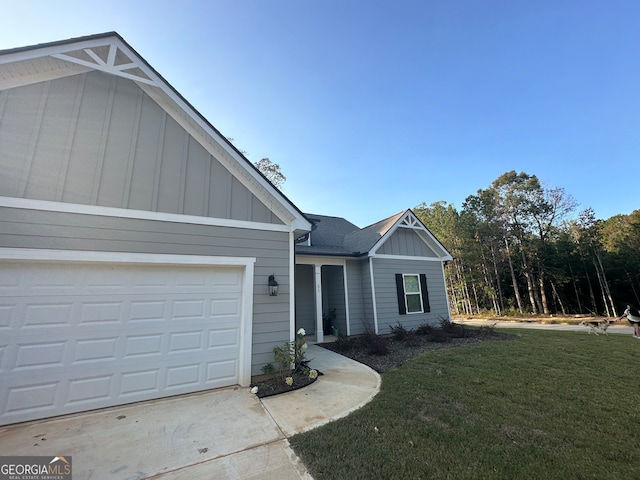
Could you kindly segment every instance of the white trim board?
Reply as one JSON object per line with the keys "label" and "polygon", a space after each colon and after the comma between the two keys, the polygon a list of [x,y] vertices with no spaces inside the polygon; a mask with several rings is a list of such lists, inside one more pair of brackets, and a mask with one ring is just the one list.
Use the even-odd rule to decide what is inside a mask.
{"label": "white trim board", "polygon": [[370,257],[377,259],[402,260],[415,261],[440,262],[444,262],[448,260],[438,257],[432,257],[412,256],[408,256],[385,254],[375,254]]}
{"label": "white trim board", "polygon": [[369,257],[369,269],[371,289],[372,303],[373,307],[374,325],[374,333],[377,334],[379,333],[378,322],[377,303],[374,274],[373,257]]}
{"label": "white trim board", "polygon": [[296,253],[295,258],[295,265],[327,265],[346,266],[346,259],[344,258],[327,257],[319,256],[302,256]]}
{"label": "white trim board", "polygon": [[255,264],[256,257],[229,257],[186,255],[115,252],[67,250],[39,249],[17,248],[0,248],[0,260],[18,260],[80,262],[93,263],[125,263],[158,264],[225,266],[246,266]]}
{"label": "white trim board", "polygon": [[179,223],[259,230],[282,232],[291,232],[293,226],[238,220],[207,217],[138,210],[133,210],[114,207],[108,207],[28,199],[0,196],[0,207],[4,207],[78,214],[98,216],[102,216]]}

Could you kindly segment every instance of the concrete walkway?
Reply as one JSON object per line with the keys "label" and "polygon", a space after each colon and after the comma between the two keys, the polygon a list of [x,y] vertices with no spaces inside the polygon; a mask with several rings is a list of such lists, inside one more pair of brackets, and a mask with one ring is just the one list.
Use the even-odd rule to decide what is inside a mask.
{"label": "concrete walkway", "polygon": [[314,384],[296,391],[260,400],[246,388],[236,387],[107,409],[42,421],[37,421],[0,428],[0,455],[72,456],[73,478],[87,480],[117,479],[128,480],[148,479],[169,480],[254,479],[292,480],[312,478],[290,447],[287,438],[346,415],[370,401],[380,389],[380,376],[366,366],[315,345],[310,345],[307,351],[310,365],[324,373]]}

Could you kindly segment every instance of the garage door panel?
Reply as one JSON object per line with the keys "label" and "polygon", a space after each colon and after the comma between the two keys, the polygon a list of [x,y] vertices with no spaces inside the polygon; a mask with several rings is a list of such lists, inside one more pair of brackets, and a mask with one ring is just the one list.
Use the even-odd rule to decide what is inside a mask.
{"label": "garage door panel", "polygon": [[169,352],[192,352],[201,350],[203,346],[203,339],[204,335],[202,330],[195,330],[191,331],[186,331],[176,332],[169,334]]}
{"label": "garage door panel", "polygon": [[166,377],[166,382],[165,389],[171,389],[182,388],[192,386],[196,386],[202,382],[202,366],[199,362],[195,364],[190,364],[168,367]]}
{"label": "garage door panel", "polygon": [[210,331],[208,337],[208,344],[207,346],[209,350],[221,349],[225,347],[229,347],[234,345],[238,342],[239,332],[234,329],[230,329],[226,330],[220,330]]}
{"label": "garage door panel", "polygon": [[238,383],[242,316],[242,268],[167,266],[30,263],[25,265],[4,264],[0,276],[0,330],[2,337],[0,348],[0,365],[4,381],[0,385],[0,424],[5,424],[231,385]]}
{"label": "garage door panel", "polygon": [[61,366],[64,366],[64,357],[66,342],[55,341],[55,342],[37,343],[18,345],[16,351],[16,357],[13,369],[14,371],[38,369]]}
{"label": "garage door panel", "polygon": [[200,319],[205,318],[205,311],[206,303],[204,299],[186,299],[182,300],[173,301],[172,307],[173,313],[173,318],[196,318]]}
{"label": "garage door panel", "polygon": [[123,302],[115,300],[107,300],[100,302],[96,302],[86,301],[81,304],[81,310],[79,318],[79,325],[85,324],[89,324],[93,326],[100,324],[119,323],[123,313]]}
{"label": "garage door panel", "polygon": [[15,311],[15,305],[0,305],[0,332],[7,330],[11,324],[11,320],[14,315]]}
{"label": "garage door panel", "polygon": [[12,416],[16,416],[21,413],[26,412],[30,415],[41,413],[51,414],[55,409],[55,403],[59,382],[50,382],[34,383],[24,386],[9,386],[5,411]]}
{"label": "garage door panel", "polygon": [[112,394],[113,375],[104,375],[74,379],[69,381],[69,387],[65,406],[72,406],[76,404],[86,403],[90,401],[108,401]]}
{"label": "garage door panel", "polygon": [[106,338],[89,338],[82,340],[77,340],[75,344],[75,349],[73,359],[73,363],[80,364],[92,362],[109,361],[117,359],[118,343],[119,337],[108,337]]}
{"label": "garage door panel", "polygon": [[213,362],[209,362],[207,366],[207,384],[218,386],[224,386],[221,384],[237,375],[238,365],[237,361],[233,360],[226,360],[228,361]]}
{"label": "garage door panel", "polygon": [[129,372],[123,372],[120,385],[120,396],[125,397],[145,392],[149,393],[154,392],[158,392],[160,389],[160,377],[158,368],[152,368],[145,370],[140,370]]}
{"label": "garage door panel", "polygon": [[50,302],[38,303],[24,306],[24,326],[38,328],[44,326],[67,325],[72,320],[73,302],[55,301]]}

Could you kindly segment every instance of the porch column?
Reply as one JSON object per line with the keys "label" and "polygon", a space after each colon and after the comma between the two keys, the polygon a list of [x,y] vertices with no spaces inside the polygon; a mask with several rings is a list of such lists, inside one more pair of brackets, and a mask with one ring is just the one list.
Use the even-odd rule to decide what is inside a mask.
{"label": "porch column", "polygon": [[315,295],[316,317],[316,342],[323,342],[324,338],[323,329],[322,304],[322,289],[321,264],[314,264],[315,280]]}

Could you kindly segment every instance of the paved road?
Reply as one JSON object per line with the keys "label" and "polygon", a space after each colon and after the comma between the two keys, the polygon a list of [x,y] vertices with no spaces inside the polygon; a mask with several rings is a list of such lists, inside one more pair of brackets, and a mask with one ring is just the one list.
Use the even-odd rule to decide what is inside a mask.
{"label": "paved road", "polygon": [[[456,319],[455,323],[472,326],[489,326],[495,324],[496,329],[497,328],[539,329],[565,331],[579,331],[588,333],[590,331],[589,327],[577,325],[563,324],[551,324],[535,322],[498,321],[486,320]],[[627,324],[620,322],[620,324],[609,327],[607,333],[633,335],[633,328]]]}

